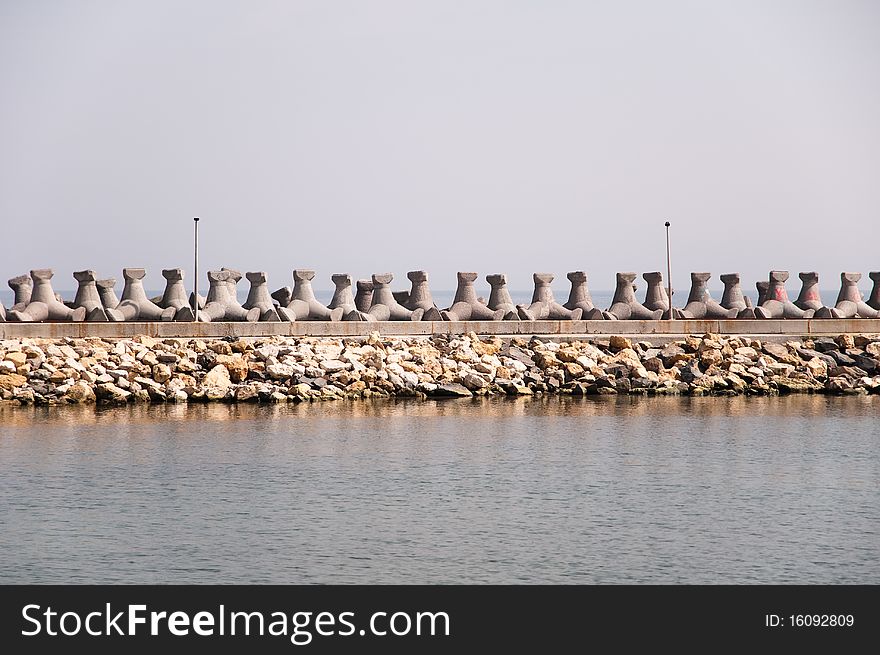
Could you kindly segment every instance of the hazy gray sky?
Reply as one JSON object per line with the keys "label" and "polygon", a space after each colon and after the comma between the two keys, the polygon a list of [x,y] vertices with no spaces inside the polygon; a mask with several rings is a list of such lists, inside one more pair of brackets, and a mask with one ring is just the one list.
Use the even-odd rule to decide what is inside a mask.
{"label": "hazy gray sky", "polygon": [[162,288],[161,267],[192,267],[192,215],[201,216],[201,267],[269,271],[271,288],[290,283],[291,268],[316,268],[321,288],[332,288],[329,273],[392,271],[403,289],[407,269],[426,268],[436,289],[454,288],[454,271],[507,272],[513,288],[529,288],[532,271],[553,271],[563,283],[566,270],[585,269],[593,289],[611,289],[616,270],[665,270],[664,219],[672,221],[674,284],[684,292],[692,269],[720,273],[740,270],[749,289],[773,267],[791,270],[790,293],[798,291],[797,271],[819,270],[823,288],[836,288],[840,270],[880,270],[880,1],[479,1],[80,1],[0,0],[0,276],[3,280],[34,267],[54,267],[57,289],[76,288],[70,272],[87,267],[120,278],[122,266],[146,266],[148,288]]}

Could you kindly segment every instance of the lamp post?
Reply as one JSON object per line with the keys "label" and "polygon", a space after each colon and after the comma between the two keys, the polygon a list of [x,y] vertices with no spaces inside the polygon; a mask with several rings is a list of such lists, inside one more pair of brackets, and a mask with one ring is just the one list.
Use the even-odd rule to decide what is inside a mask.
{"label": "lamp post", "polygon": [[665,221],[666,235],[667,265],[667,283],[669,300],[668,319],[672,321],[673,315],[672,293],[671,274],[671,267],[670,250],[669,235],[670,221]]}
{"label": "lamp post", "polygon": [[193,217],[194,225],[194,279],[193,306],[194,321],[198,323],[199,317],[198,279],[198,227],[199,217]]}

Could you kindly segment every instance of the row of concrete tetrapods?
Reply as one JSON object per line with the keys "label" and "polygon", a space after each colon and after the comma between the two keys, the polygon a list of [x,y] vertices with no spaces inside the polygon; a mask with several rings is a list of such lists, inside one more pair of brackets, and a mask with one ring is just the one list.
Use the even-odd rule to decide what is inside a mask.
{"label": "row of concrete tetrapods", "polygon": [[[409,271],[410,291],[391,291],[391,273],[374,274],[371,280],[357,280],[354,291],[350,274],[331,275],[336,290],[328,306],[317,301],[311,284],[316,272],[299,268],[293,272],[294,285],[269,292],[266,272],[246,272],[250,287],[246,302],[238,303],[236,289],[242,274],[227,268],[207,273],[210,285],[207,297],[198,297],[198,321],[383,321],[552,320],[637,320],[669,318],[669,298],[660,272],[643,273],[647,286],[644,303],[636,300],[635,272],[617,273],[616,290],[610,307],[603,311],[594,306],[583,270],[567,273],[572,286],[567,303],[557,303],[550,287],[554,274],[534,273],[534,296],[529,304],[515,304],[509,292],[505,273],[485,276],[491,288],[489,300],[478,297],[474,285],[478,273],[458,272],[458,287],[451,307],[439,309],[432,298],[426,271]],[[0,321],[34,322],[47,321],[194,321],[195,297],[185,291],[183,269],[163,269],[166,287],[162,297],[148,298],[143,286],[144,268],[127,268],[123,270],[124,286],[121,298],[115,294],[116,279],[99,279],[93,270],[78,271],[72,275],[79,284],[74,301],[65,302],[51,287],[52,269],[37,269],[8,281],[14,292],[14,306],[8,311],[0,304]],[[758,300],[755,306],[742,292],[739,273],[721,274],[724,290],[720,303],[710,297],[707,286],[711,273],[691,273],[691,290],[684,308],[672,308],[672,319],[764,318],[880,318],[880,272],[870,272],[874,287],[866,302],[857,287],[862,273],[842,272],[840,293],[833,308],[821,303],[816,272],[799,273],[803,285],[797,299],[791,303],[784,286],[790,275],[785,271],[771,271],[767,281],[757,282]]]}

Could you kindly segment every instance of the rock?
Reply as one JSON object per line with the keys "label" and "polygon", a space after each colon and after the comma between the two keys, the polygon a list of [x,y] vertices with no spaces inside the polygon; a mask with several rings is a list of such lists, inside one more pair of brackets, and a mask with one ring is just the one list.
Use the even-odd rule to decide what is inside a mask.
{"label": "rock", "polygon": [[235,383],[240,383],[246,380],[249,372],[248,365],[241,355],[225,355],[221,354],[216,357],[216,363],[221,364],[226,367],[229,373],[230,380]]}
{"label": "rock", "polygon": [[615,351],[626,349],[632,349],[632,343],[631,339],[621,336],[615,335],[610,337],[609,342],[609,346],[610,350]]}
{"label": "rock", "polygon": [[779,376],[787,376],[796,369],[793,365],[780,362],[772,362],[767,365],[767,369],[771,374]]}
{"label": "rock", "polygon": [[813,358],[818,358],[827,364],[825,365],[833,367],[837,365],[836,360],[828,354],[822,353],[816,350],[807,348],[798,348],[796,351],[801,358],[805,360],[809,360]]}
{"label": "rock", "polygon": [[855,343],[853,335],[849,334],[842,334],[836,337],[835,341],[841,349],[851,349],[855,347]]}
{"label": "rock", "polygon": [[13,373],[7,373],[3,374],[0,374],[0,389],[11,390],[18,387],[21,387],[27,384],[28,380],[25,376]]}
{"label": "rock", "polygon": [[558,366],[561,362],[556,358],[555,353],[543,351],[535,353],[534,360],[536,365],[543,370],[545,370],[550,367]]}
{"label": "rock", "polygon": [[814,339],[812,348],[822,353],[828,352],[834,350],[839,350],[839,346],[835,340],[823,337]]}
{"label": "rock", "polygon": [[294,370],[292,366],[286,364],[282,364],[269,364],[266,368],[266,372],[272,379],[281,380],[287,380],[294,376]]}
{"label": "rock", "polygon": [[704,376],[698,365],[696,360],[692,360],[680,369],[679,375],[681,380],[688,383],[692,383],[694,381]]}
{"label": "rock", "polygon": [[161,384],[163,384],[171,379],[172,373],[170,367],[166,364],[158,363],[152,367],[152,376],[155,381]]}
{"label": "rock", "polygon": [[823,378],[827,377],[828,371],[828,364],[819,357],[814,357],[806,362],[806,369],[814,378]]}
{"label": "rock", "polygon": [[775,343],[763,343],[763,351],[779,361],[785,363],[795,365],[799,363],[799,361],[784,345]]}
{"label": "rock", "polygon": [[508,351],[509,352],[503,354],[519,362],[530,368],[536,365],[535,359],[528,353],[520,348],[511,346]]}
{"label": "rock", "polygon": [[108,404],[124,404],[132,397],[132,393],[123,389],[112,383],[107,383],[98,385],[95,390],[96,398]]}
{"label": "rock", "polygon": [[329,373],[333,373],[350,369],[353,365],[351,363],[342,361],[337,359],[322,360],[319,365],[321,369]]}
{"label": "rock", "polygon": [[825,389],[832,393],[843,393],[852,390],[853,386],[850,381],[843,377],[830,377],[825,384]]}
{"label": "rock", "polygon": [[687,361],[692,358],[690,357],[681,346],[674,344],[669,344],[661,350],[659,355],[665,367],[669,368],[679,361]]}
{"label": "rock", "polygon": [[210,401],[217,401],[225,399],[229,394],[230,390],[228,386],[226,387],[208,386],[204,388],[204,397]]}
{"label": "rock", "polygon": [[835,363],[839,366],[853,366],[856,364],[856,360],[848,355],[842,352],[834,350],[828,351],[828,355],[835,360]]}
{"label": "rock", "polygon": [[5,361],[9,361],[13,363],[16,369],[22,366],[26,363],[27,359],[26,353],[18,351],[20,352],[8,352],[5,356]]}
{"label": "rock", "polygon": [[856,367],[842,366],[828,368],[828,378],[839,377],[845,377],[854,380],[860,379],[864,375],[864,371],[861,369]]}
{"label": "rock", "polygon": [[778,376],[773,376],[770,381],[775,383],[780,393],[810,393],[823,388],[822,384],[817,382]]}
{"label": "rock", "polygon": [[754,361],[758,359],[759,354],[754,348],[747,346],[735,348],[735,353],[742,356]]}
{"label": "rock", "polygon": [[233,352],[231,346],[228,342],[222,341],[213,341],[208,344],[208,348],[218,355],[232,355]]}
{"label": "rock", "polygon": [[448,383],[446,384],[438,385],[433,394],[431,395],[442,397],[446,396],[451,397],[469,397],[473,395],[470,390],[458,383]]}
{"label": "rock", "polygon": [[870,374],[873,374],[880,366],[880,362],[872,357],[860,354],[851,355],[855,365]]}
{"label": "rock", "polygon": [[211,388],[223,391],[225,396],[225,390],[231,386],[231,379],[228,369],[222,364],[217,364],[207,373],[202,381],[202,385],[207,388]]}
{"label": "rock", "polygon": [[665,369],[663,362],[659,357],[651,357],[643,360],[643,365],[646,370],[651,371],[657,373],[662,373]]}
{"label": "rock", "polygon": [[870,342],[863,346],[866,353],[871,356],[875,358],[880,358],[880,341],[876,341],[874,342]]}
{"label": "rock", "polygon": [[96,395],[91,386],[87,383],[83,381],[78,381],[68,389],[65,395],[65,399],[69,402],[76,404],[79,403],[91,403],[96,401]]}
{"label": "rock", "polygon": [[585,370],[580,364],[573,362],[565,362],[561,365],[564,372],[566,381],[575,380],[584,374]]}
{"label": "rock", "polygon": [[483,389],[488,386],[488,382],[483,378],[473,373],[468,373],[462,377],[461,382],[463,386],[472,391],[475,391]]}
{"label": "rock", "polygon": [[724,359],[720,349],[710,349],[703,350],[703,351],[700,357],[701,364],[706,367],[714,365],[720,365]]}
{"label": "rock", "polygon": [[306,399],[310,397],[311,393],[311,385],[304,383],[300,383],[290,388],[289,392],[293,395],[297,396],[301,398]]}

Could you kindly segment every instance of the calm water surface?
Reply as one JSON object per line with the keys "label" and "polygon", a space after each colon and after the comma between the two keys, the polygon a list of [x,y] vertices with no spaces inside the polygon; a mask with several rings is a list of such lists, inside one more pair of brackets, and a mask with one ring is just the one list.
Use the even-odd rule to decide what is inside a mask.
{"label": "calm water surface", "polygon": [[0,582],[472,583],[520,583],[876,583],[880,582],[880,397],[836,398],[794,396],[779,398],[628,398],[336,403],[272,406],[180,406],[121,408],[0,409]]}

